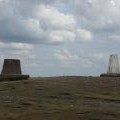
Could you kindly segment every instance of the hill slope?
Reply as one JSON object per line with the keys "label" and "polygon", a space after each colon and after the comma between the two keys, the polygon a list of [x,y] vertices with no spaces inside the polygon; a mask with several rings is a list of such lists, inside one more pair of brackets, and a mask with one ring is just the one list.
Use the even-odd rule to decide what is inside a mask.
{"label": "hill slope", "polygon": [[30,78],[30,80],[0,82],[0,120],[120,120],[120,79],[118,78],[110,78],[88,77],[76,77],[72,76],[74,77],[62,77],[40,78]]}

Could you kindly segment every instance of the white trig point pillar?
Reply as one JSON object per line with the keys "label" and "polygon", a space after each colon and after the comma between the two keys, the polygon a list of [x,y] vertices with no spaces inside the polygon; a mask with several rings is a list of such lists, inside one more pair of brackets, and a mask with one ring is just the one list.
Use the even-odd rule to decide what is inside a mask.
{"label": "white trig point pillar", "polygon": [[110,74],[115,74],[113,73],[118,74],[120,72],[119,69],[119,61],[118,56],[119,55],[114,54],[110,55],[109,62],[108,69],[107,73]]}

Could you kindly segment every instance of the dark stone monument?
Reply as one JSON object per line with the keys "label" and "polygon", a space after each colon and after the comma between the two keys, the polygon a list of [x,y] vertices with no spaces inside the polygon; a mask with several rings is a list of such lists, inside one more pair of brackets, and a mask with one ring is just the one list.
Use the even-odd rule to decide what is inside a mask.
{"label": "dark stone monument", "polygon": [[5,59],[4,62],[2,72],[1,74],[3,75],[8,74],[6,75],[17,74],[21,75],[22,74],[21,69],[20,60],[16,59]]}
{"label": "dark stone monument", "polygon": [[28,79],[29,77],[29,75],[22,75],[21,67],[20,60],[16,59],[5,59],[4,62],[3,67],[0,78],[3,80],[13,80]]}

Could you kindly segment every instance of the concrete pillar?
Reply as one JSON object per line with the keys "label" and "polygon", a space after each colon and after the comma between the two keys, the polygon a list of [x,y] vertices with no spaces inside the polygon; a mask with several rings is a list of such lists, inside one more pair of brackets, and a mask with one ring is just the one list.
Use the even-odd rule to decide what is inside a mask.
{"label": "concrete pillar", "polygon": [[108,69],[107,73],[109,74],[113,73],[111,74],[116,73],[118,74],[120,72],[119,69],[119,64],[118,55],[114,54],[112,54],[111,56],[110,54],[109,62]]}

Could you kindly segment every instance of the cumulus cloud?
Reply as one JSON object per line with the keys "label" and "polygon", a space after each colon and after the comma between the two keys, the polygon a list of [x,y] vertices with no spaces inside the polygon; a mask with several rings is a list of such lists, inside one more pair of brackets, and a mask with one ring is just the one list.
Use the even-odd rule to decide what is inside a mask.
{"label": "cumulus cloud", "polygon": [[[90,31],[89,33],[84,30],[85,31],[81,30],[80,32],[80,26],[77,26],[77,21],[74,15],[69,13],[64,13],[58,10],[57,8],[50,5],[41,3],[40,1],[38,5],[36,5],[36,4],[32,6],[32,8],[29,12],[32,14],[30,16],[29,14],[25,16],[22,10],[25,8],[21,8],[19,7],[22,6],[17,4],[21,1],[18,0],[14,0],[11,2],[7,1],[3,2],[0,3],[0,27],[1,25],[0,32],[0,41],[14,42],[35,43],[61,43],[75,41],[77,38],[83,41],[91,38]],[[25,5],[27,5],[27,2],[26,0]],[[28,9],[29,11],[29,8],[28,6],[27,6],[28,8],[25,9]],[[20,2],[24,3],[23,2],[23,1]],[[31,1],[30,5],[32,3]],[[75,30],[78,29],[77,31]]]}
{"label": "cumulus cloud", "polygon": [[65,14],[60,12],[55,8],[51,6],[47,5],[42,5],[38,6],[35,10],[35,14],[37,18],[41,21],[44,28],[49,29],[57,29],[61,30],[59,29],[66,30],[72,30],[74,29],[76,25],[76,21],[73,15],[69,14]]}
{"label": "cumulus cloud", "polygon": [[53,31],[49,34],[50,42],[51,42],[55,43],[53,42],[61,43],[66,41],[70,42],[68,41],[75,41],[75,37],[76,37],[75,33],[70,31],[64,31],[60,30],[62,31]]}
{"label": "cumulus cloud", "polygon": [[[105,0],[107,1],[101,0],[102,1],[94,0],[83,0],[77,1],[79,0],[71,1],[73,0],[67,1],[60,1],[52,0],[54,1],[50,2],[47,0],[40,0],[42,1],[35,0],[34,2],[30,0],[22,1],[24,0],[13,0],[11,1],[7,0],[1,0],[0,3],[0,27],[1,25],[0,32],[0,40],[8,41],[32,43],[54,43],[59,43],[73,41],[77,40],[82,41],[90,41],[93,39],[94,35],[94,31],[101,29],[107,31],[107,27],[113,26],[117,24],[118,25],[119,25],[120,15],[118,14],[120,9],[120,2],[117,0]],[[68,10],[68,13],[61,12],[59,7],[58,9],[55,5],[58,1],[60,2],[58,3],[64,4],[72,9],[73,13],[69,11]],[[29,6],[31,6],[31,10],[30,8]]]}
{"label": "cumulus cloud", "polygon": [[67,50],[56,50],[54,54],[55,57],[63,62],[66,62],[67,60],[67,62],[71,60],[77,60],[78,58],[79,57],[75,54],[73,54]]}
{"label": "cumulus cloud", "polygon": [[8,3],[4,3],[0,5],[0,27],[1,25],[0,32],[0,40],[1,40],[9,42],[13,41],[16,42],[24,42],[28,43],[36,41],[40,38],[40,36],[42,33],[42,31],[39,26],[39,21],[37,19],[31,18],[26,18],[22,16],[22,15],[18,13],[20,12],[17,12],[17,8],[16,8],[10,4]]}
{"label": "cumulus cloud", "polygon": [[[110,25],[113,24],[119,23],[120,17],[119,13],[120,9],[120,1],[118,0],[105,0],[107,1],[102,0],[98,1],[99,0],[81,0],[74,3],[76,7],[75,6],[75,11],[77,15],[78,13],[78,17],[82,18],[85,23],[85,24],[93,29],[101,29]],[[80,4],[81,6],[81,7],[79,6]]]}
{"label": "cumulus cloud", "polygon": [[33,49],[33,46],[29,44],[21,43],[8,43],[0,42],[0,50],[1,48],[8,49],[12,49],[23,50],[24,49],[29,50]]}
{"label": "cumulus cloud", "polygon": [[[35,10],[35,13],[34,13],[37,18],[38,19],[39,19],[41,26],[44,31],[44,34],[48,35],[47,39],[49,43],[60,43],[64,42],[63,43],[67,41],[67,42],[76,41],[74,40],[79,39],[79,41],[83,41],[90,40],[92,39],[92,35],[90,31],[85,30],[78,28],[81,26],[77,26],[77,22],[74,15],[70,14],[66,14],[59,11],[55,8],[51,6],[47,5],[42,5],[38,6]],[[77,29],[79,30],[76,30]]]}
{"label": "cumulus cloud", "polygon": [[13,43],[15,42],[8,43],[0,42],[0,52],[1,50],[0,54],[0,58],[3,62],[3,59],[17,59],[15,58],[23,60],[28,59],[33,59],[32,56],[34,56],[30,54],[32,53],[34,46],[33,45],[25,43]]}
{"label": "cumulus cloud", "polygon": [[108,54],[102,53],[95,53],[95,52],[90,54],[90,53],[85,52],[85,51],[81,53],[76,54],[75,52],[71,52],[70,50],[64,49],[62,50],[55,50],[54,53],[54,57],[61,62],[61,66],[65,67],[67,67],[65,66],[70,67],[74,65],[75,66],[79,66],[83,68],[90,68],[94,67],[94,68],[98,66],[99,66],[99,62],[97,61],[106,61],[106,56],[108,56]]}
{"label": "cumulus cloud", "polygon": [[[0,48],[1,52],[0,54],[1,58],[11,58],[15,57],[30,61],[31,58],[35,63],[36,58],[35,56],[37,53],[38,59],[45,57],[45,60],[41,59],[43,65],[48,65],[50,64],[55,65],[55,70],[57,64],[64,61],[64,63],[71,67],[79,65],[79,67],[83,69],[88,67],[98,66],[98,62],[100,62],[100,66],[102,66],[102,63],[106,62],[104,59],[106,55],[109,55],[109,53],[120,53],[118,42],[120,41],[120,13],[119,15],[120,7],[120,1],[118,0],[59,0],[0,0]],[[59,49],[57,50],[53,53],[54,49]],[[53,58],[50,57],[54,54]],[[47,58],[45,54],[48,54]],[[46,66],[42,66],[43,69]],[[82,55],[82,51],[84,51]]]}
{"label": "cumulus cloud", "polygon": [[87,30],[81,29],[77,29],[77,36],[78,38],[77,39],[81,41],[91,41],[93,38],[93,36],[91,32]]}

